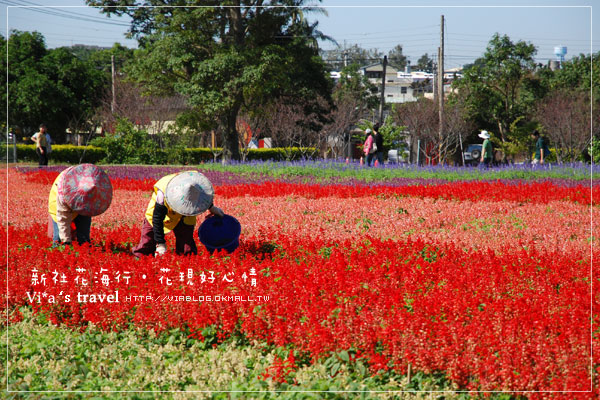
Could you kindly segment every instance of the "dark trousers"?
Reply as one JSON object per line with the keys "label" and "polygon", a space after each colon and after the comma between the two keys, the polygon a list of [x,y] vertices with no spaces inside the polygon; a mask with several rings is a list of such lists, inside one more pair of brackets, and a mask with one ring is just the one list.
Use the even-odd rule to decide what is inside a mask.
{"label": "dark trousers", "polygon": [[[182,218],[173,230],[176,242],[175,250],[176,254],[181,254],[186,255],[193,254],[197,254],[197,248],[193,237],[194,231],[194,226],[185,224]],[[153,255],[156,250],[156,244],[154,237],[154,233],[152,225],[144,217],[141,233],[140,241],[137,246],[132,249],[132,254],[138,257],[145,255]]]}
{"label": "dark trousers", "polygon": [[39,162],[39,166],[46,166],[48,165],[47,148],[43,148],[44,152],[42,153],[39,148],[36,147],[36,152],[38,155]]}
{"label": "dark trousers", "polygon": [[484,158],[483,163],[482,161],[479,165],[479,168],[484,169],[490,168],[490,167],[492,163],[492,159],[490,158]]}
{"label": "dark trousers", "polygon": [[[75,225],[75,229],[73,233],[79,244],[88,243],[90,242],[91,217],[87,216],[77,215],[73,220],[73,224]],[[53,243],[59,243],[61,242],[57,223],[51,220],[53,225]]]}
{"label": "dark trousers", "polygon": [[376,153],[368,153],[366,157],[366,164],[369,166],[371,166],[376,158]]}

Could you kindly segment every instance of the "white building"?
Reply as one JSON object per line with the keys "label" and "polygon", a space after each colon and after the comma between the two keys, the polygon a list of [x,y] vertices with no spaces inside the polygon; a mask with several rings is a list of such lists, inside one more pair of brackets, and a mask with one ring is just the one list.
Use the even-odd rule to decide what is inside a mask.
{"label": "white building", "polygon": [[[415,101],[418,99],[414,96],[414,91],[411,85],[413,81],[411,77],[406,76],[404,73],[400,73],[394,68],[388,65],[386,68],[385,81],[385,103],[401,103]],[[377,64],[370,65],[361,69],[361,73],[367,77],[369,81],[375,85],[380,93],[381,89],[383,72],[383,66],[381,62]]]}

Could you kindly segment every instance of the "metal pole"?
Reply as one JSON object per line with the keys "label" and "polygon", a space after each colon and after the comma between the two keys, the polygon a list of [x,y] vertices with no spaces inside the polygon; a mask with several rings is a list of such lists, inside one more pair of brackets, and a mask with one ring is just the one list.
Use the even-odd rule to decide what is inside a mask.
{"label": "metal pole", "polygon": [[462,161],[462,166],[466,165],[465,164],[464,155],[463,145],[462,142],[462,138],[459,132],[458,136],[459,134],[460,149]]}
{"label": "metal pole", "polygon": [[115,88],[115,59],[114,55],[111,55],[111,67],[112,87],[112,94],[111,109],[111,113],[114,113],[116,101]]}
{"label": "metal pole", "polygon": [[347,154],[347,158],[350,160],[352,160],[353,155],[352,154],[352,132],[349,132],[348,134],[348,138],[347,147],[348,145]]}
{"label": "metal pole", "polygon": [[444,135],[444,17],[442,14],[441,19],[440,42],[440,46],[438,50],[438,73],[439,77],[438,81],[439,87],[438,91],[439,97],[438,96],[439,106],[439,136],[438,157],[438,161],[440,165],[442,162],[443,139]]}
{"label": "metal pole", "polygon": [[383,65],[381,93],[380,101],[379,116],[379,123],[383,125],[383,112],[385,100],[385,86],[386,74],[387,60],[387,56],[384,56],[383,61]]}

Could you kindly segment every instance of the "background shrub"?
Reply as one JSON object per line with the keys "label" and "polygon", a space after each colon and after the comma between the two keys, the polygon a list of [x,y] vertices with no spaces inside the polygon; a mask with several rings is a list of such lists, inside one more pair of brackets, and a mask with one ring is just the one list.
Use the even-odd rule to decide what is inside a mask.
{"label": "background shrub", "polygon": [[[88,163],[99,163],[105,158],[106,154],[105,150],[102,148],[91,146],[59,145],[52,145],[52,151],[49,158],[52,162],[73,164]],[[38,158],[34,144],[29,145],[23,144],[17,144],[17,157],[18,161],[38,162]],[[3,144],[1,150],[5,155],[7,150],[5,144]],[[12,152],[12,144],[9,149],[9,152]]]}

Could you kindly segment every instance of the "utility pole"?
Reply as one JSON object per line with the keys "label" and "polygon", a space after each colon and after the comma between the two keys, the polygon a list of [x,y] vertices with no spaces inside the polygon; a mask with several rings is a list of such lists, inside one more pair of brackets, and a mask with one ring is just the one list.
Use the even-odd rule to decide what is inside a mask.
{"label": "utility pole", "polygon": [[444,123],[444,17],[442,14],[441,19],[440,42],[440,46],[438,49],[438,93],[439,115],[439,135],[438,162],[441,163],[442,159]]}
{"label": "utility pole", "polygon": [[379,121],[380,125],[383,124],[383,113],[385,98],[385,86],[386,76],[387,60],[387,56],[384,56],[383,61],[382,81],[381,92],[380,102],[379,115]]}
{"label": "utility pole", "polygon": [[438,88],[437,67],[437,63],[435,62],[433,63],[432,64],[432,73],[433,75],[432,82],[433,102],[437,101],[438,97],[437,90],[438,92]]}
{"label": "utility pole", "polygon": [[116,99],[115,88],[115,73],[116,75],[115,68],[115,56],[111,54],[111,67],[112,87],[112,94],[111,109],[111,113],[115,112]]}

